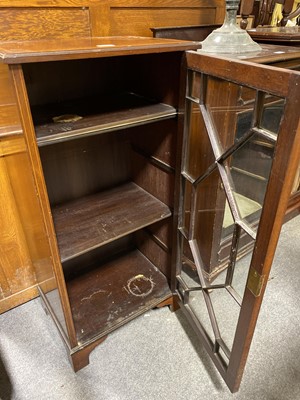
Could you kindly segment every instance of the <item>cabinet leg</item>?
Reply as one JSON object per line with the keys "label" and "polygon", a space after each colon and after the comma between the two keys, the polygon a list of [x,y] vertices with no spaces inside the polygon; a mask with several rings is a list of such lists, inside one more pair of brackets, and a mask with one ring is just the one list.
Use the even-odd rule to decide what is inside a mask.
{"label": "cabinet leg", "polygon": [[176,312],[180,307],[179,304],[179,300],[178,296],[174,295],[173,297],[173,301],[171,307],[170,305],[170,309],[172,312]]}
{"label": "cabinet leg", "polygon": [[108,337],[106,336],[105,336],[85,347],[81,349],[75,351],[69,355],[70,361],[73,368],[74,372],[76,372],[85,367],[89,364],[89,356],[92,351]]}
{"label": "cabinet leg", "polygon": [[169,306],[172,312],[177,310],[179,308],[178,303],[176,300],[176,296],[172,296],[162,302],[156,306],[156,308],[160,308],[165,306]]}

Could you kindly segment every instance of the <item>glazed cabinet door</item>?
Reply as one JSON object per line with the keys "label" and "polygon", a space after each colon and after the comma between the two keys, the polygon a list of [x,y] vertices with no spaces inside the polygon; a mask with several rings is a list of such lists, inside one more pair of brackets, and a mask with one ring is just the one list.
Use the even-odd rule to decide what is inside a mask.
{"label": "glazed cabinet door", "polygon": [[187,53],[187,84],[185,100],[185,113],[182,166],[178,182],[180,188],[177,239],[177,260],[173,288],[178,296],[181,307],[231,391],[236,392],[239,387],[267,282],[284,216],[299,164],[300,150],[299,106],[300,100],[300,72],[260,65],[243,61],[211,56],[191,51]]}

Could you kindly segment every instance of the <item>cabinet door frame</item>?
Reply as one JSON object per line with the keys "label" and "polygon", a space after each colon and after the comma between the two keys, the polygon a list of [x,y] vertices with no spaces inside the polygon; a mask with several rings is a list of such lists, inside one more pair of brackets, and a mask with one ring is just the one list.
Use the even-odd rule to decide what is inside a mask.
{"label": "cabinet door frame", "polygon": [[[189,244],[197,270],[201,264],[201,257],[193,232],[193,222],[189,233],[184,230],[181,217],[184,212],[184,182],[188,179],[193,186],[192,178],[188,177],[184,168],[185,163],[183,154],[182,174],[178,177],[179,194],[179,218],[177,238],[177,254],[176,271],[172,286],[179,298],[178,303],[231,391],[236,392],[239,388],[250,347],[272,264],[276,248],[300,158],[300,127],[299,118],[300,98],[300,73],[293,71],[220,56],[220,57],[189,51],[186,55],[187,77],[196,72],[202,77],[207,76],[244,86],[282,98],[285,102],[284,111],[276,141],[276,148],[264,201],[244,294],[242,301],[231,352],[226,365],[219,353],[217,335],[214,343],[208,339],[199,320],[191,310],[188,299],[189,293],[180,286],[180,275],[183,262],[182,258],[183,236]],[[190,83],[188,79],[187,84],[183,147],[187,141],[189,126],[189,104],[194,100],[190,94]],[[201,112],[205,106],[201,93],[198,100],[199,107]],[[207,288],[203,284],[200,272],[200,290],[204,293]],[[214,153],[218,164],[218,148]],[[218,327],[213,326],[214,333],[218,331]],[[212,147],[219,147],[216,143]]]}

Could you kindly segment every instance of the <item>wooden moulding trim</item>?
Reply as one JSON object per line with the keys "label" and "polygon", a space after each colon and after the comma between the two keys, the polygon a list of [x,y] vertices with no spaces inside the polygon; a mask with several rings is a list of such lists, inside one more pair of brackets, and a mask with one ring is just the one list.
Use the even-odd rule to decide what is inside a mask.
{"label": "wooden moulding trim", "polygon": [[32,120],[30,116],[31,115],[22,68],[20,65],[15,65],[10,67],[10,69],[14,83],[20,111],[20,115],[24,131],[27,131],[26,140],[36,185],[40,201],[43,206],[41,207],[45,225],[45,228],[48,236],[52,257],[54,267],[54,271],[60,294],[70,340],[71,346],[76,346],[77,342],[71,311],[70,305],[63,275],[61,268],[53,222],[51,218],[51,214],[50,207],[42,171],[42,169],[35,137],[35,133]]}
{"label": "wooden moulding trim", "polygon": [[97,0],[97,4],[89,7],[90,13],[89,12],[90,23],[91,35],[92,37],[103,36],[109,36],[110,32],[110,17],[109,12],[110,14],[110,9],[108,4],[102,1],[100,5],[98,1]]}
{"label": "wooden moulding trim", "polygon": [[[200,47],[199,42],[178,40],[174,39],[165,39],[147,38],[148,42],[133,43],[131,44],[125,39],[126,42],[119,44],[113,44],[113,46],[105,47],[107,44],[103,44],[104,48],[101,48],[100,40],[105,40],[110,42],[123,40],[123,37],[119,36],[113,36],[115,37],[99,38],[96,37],[92,39],[99,40],[99,43],[96,47],[85,49],[76,48],[72,49],[60,49],[41,52],[37,50],[26,52],[18,52],[14,53],[10,52],[6,52],[0,49],[0,59],[6,64],[17,64],[35,62],[51,61],[70,60],[84,59],[107,57],[112,57],[135,54],[137,55],[142,54],[181,52],[191,49],[196,49]],[[7,47],[7,43],[2,46]]]}
{"label": "wooden moulding trim", "polygon": [[[66,7],[70,8],[73,7],[78,7],[83,8],[99,4],[99,0],[84,0],[86,1],[80,0],[41,0],[1,0],[0,8],[36,8],[34,7],[41,8],[45,8]],[[102,1],[102,3],[106,0]]]}
{"label": "wooden moulding trim", "polygon": [[9,126],[7,127],[0,127],[0,139],[6,138],[13,139],[18,137],[18,138],[23,135],[23,131],[21,127],[19,126]]}
{"label": "wooden moulding trim", "polygon": [[11,295],[11,296],[5,298],[0,301],[0,314],[10,310],[11,309],[20,305],[37,297],[38,293],[37,287],[38,286],[34,285],[30,287]]}
{"label": "wooden moulding trim", "polygon": [[14,154],[24,153],[27,151],[25,141],[23,136],[19,134],[12,134],[4,135],[2,136],[0,132],[0,157],[2,157]]}
{"label": "wooden moulding trim", "polygon": [[184,9],[191,8],[198,8],[196,9],[205,8],[216,8],[221,2],[217,0],[184,0],[186,1],[180,0],[110,0],[109,4],[111,8],[151,8],[149,9],[156,8],[180,8]]}
{"label": "wooden moulding trim", "polygon": [[[297,74],[299,83],[300,83],[300,72],[291,71],[270,66],[266,66],[262,69],[261,64],[246,61],[234,60],[225,57],[219,56],[217,62],[215,56],[203,54],[202,52],[199,58],[199,53],[191,52],[187,52],[187,56],[188,68],[210,76],[215,76],[234,83],[255,88],[259,87],[259,90],[264,91],[277,96],[287,97],[289,93],[289,82],[291,77],[295,81],[295,74]],[[250,69],[252,73],[248,73]]]}

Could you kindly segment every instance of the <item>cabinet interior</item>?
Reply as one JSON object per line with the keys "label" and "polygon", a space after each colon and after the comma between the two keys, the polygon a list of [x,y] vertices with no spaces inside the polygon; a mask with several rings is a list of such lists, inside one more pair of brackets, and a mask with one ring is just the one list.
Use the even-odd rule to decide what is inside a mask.
{"label": "cabinet interior", "polygon": [[72,313],[78,344],[106,334],[129,320],[164,301],[172,295],[169,289],[172,230],[172,211],[173,205],[179,73],[180,53],[113,57],[106,58],[24,64],[23,69],[35,132],[54,224],[62,268]]}

